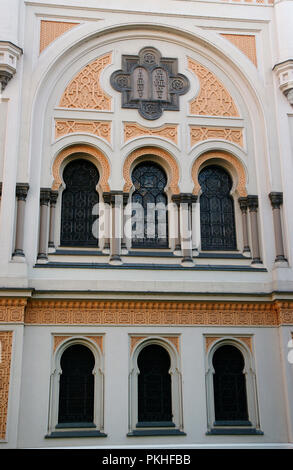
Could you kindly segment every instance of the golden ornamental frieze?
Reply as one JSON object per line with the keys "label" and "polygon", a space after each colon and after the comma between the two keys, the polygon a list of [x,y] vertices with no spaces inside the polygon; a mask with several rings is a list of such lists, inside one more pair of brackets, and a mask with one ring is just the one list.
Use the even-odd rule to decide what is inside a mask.
{"label": "golden ornamental frieze", "polygon": [[193,146],[200,142],[205,140],[216,139],[226,140],[233,143],[243,147],[243,130],[240,128],[220,127],[216,127],[200,126],[190,125],[190,140],[191,146]]}
{"label": "golden ornamental frieze", "polygon": [[55,119],[55,138],[57,139],[66,135],[74,133],[89,133],[104,139],[110,143],[111,141],[111,122],[108,121],[70,120]]}
{"label": "golden ornamental frieze", "polygon": [[157,302],[127,301],[30,301],[26,310],[25,324],[88,324],[111,325],[214,325],[231,326],[235,325],[252,326],[277,326],[281,323],[293,323],[293,307],[284,309],[273,303],[227,303],[213,302],[209,303],[195,302],[167,302],[163,301]]}
{"label": "golden ornamental frieze", "polygon": [[239,115],[238,111],[233,99],[228,91],[216,76],[208,69],[189,57],[188,62],[189,71],[190,69],[198,79],[200,84],[200,89],[198,94],[190,103],[190,113],[193,115],[226,116],[233,117],[238,117]]}
{"label": "golden ornamental frieze", "polygon": [[166,124],[162,126],[155,128],[149,128],[140,125],[136,123],[124,123],[124,141],[126,142],[137,137],[150,136],[157,136],[171,141],[177,144],[178,138],[178,125]]}
{"label": "golden ornamental frieze", "polygon": [[4,440],[6,436],[8,406],[10,374],[12,351],[13,331],[0,331],[0,344],[1,350],[0,373],[0,440]]}
{"label": "golden ornamental frieze", "polygon": [[66,88],[61,98],[59,105],[61,107],[73,109],[93,109],[99,111],[107,111],[111,110],[111,105],[112,99],[102,88],[100,82],[100,76],[103,71],[112,61],[112,53],[107,53],[84,67],[71,81]]}

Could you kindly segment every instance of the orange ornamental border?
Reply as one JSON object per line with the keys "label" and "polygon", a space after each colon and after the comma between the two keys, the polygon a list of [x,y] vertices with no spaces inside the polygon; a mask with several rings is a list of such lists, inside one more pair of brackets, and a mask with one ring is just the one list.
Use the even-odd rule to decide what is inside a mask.
{"label": "orange ornamental border", "polygon": [[0,323],[17,323],[31,325],[138,325],[185,325],[254,326],[268,326],[293,325],[293,301],[239,302],[201,302],[197,301],[191,302],[187,301],[181,302],[175,301],[153,301],[109,300],[105,301],[83,300],[42,300],[22,298],[1,298],[0,303]]}
{"label": "orange ornamental border", "polygon": [[282,324],[293,324],[293,302],[212,302],[140,301],[92,301],[86,300],[82,301],[52,300],[29,300],[25,315],[25,324],[31,325],[38,324],[66,325],[70,324],[79,325],[187,325],[250,326],[278,326]]}
{"label": "orange ornamental border", "polygon": [[148,147],[144,147],[136,150],[129,154],[124,163],[123,170],[123,175],[125,182],[123,190],[125,192],[129,192],[129,191],[133,185],[131,178],[131,171],[133,164],[139,157],[151,155],[158,158],[158,162],[161,162],[166,169],[167,166],[167,173],[169,177],[169,186],[171,190],[172,194],[179,194],[180,192],[178,185],[179,177],[179,169],[175,159],[166,151],[162,149],[152,146]]}
{"label": "orange ornamental border", "polygon": [[[218,340],[220,340],[226,338],[225,336],[208,336],[205,338],[206,342],[206,352],[208,351],[212,344],[213,344]],[[236,335],[234,335],[233,338],[234,339],[242,341],[249,349],[252,353],[252,338],[247,336],[243,337],[240,337]]]}
{"label": "orange ornamental border", "polygon": [[139,336],[135,336],[131,335],[131,342],[130,347],[131,355],[136,345],[144,340],[153,339],[153,338],[163,340],[167,340],[172,343],[178,352],[179,352],[179,336],[172,336],[156,335],[152,336],[152,335]]}
{"label": "orange ornamental border", "polygon": [[77,153],[81,153],[86,154],[92,158],[98,169],[100,173],[100,177],[99,184],[104,192],[110,191],[108,181],[110,174],[110,165],[107,159],[103,153],[99,150],[89,145],[73,145],[62,150],[57,156],[54,161],[52,171],[54,180],[52,186],[52,190],[58,190],[62,184],[61,173],[61,166],[66,158]]}
{"label": "orange ornamental border", "polygon": [[[57,335],[54,335],[54,339],[53,352],[55,352],[58,346],[63,342],[76,338],[76,336],[72,335],[68,334],[70,335],[65,335],[61,336]],[[103,335],[80,335],[79,337],[92,340],[100,349],[101,352],[103,352]]]}
{"label": "orange ornamental border", "polygon": [[6,437],[7,418],[8,408],[9,389],[10,379],[10,373],[11,365],[12,349],[13,331],[1,331],[0,334],[1,357],[0,366],[0,440],[4,440]]}
{"label": "orange ornamental border", "polygon": [[246,182],[246,177],[245,170],[241,162],[234,156],[224,151],[216,151],[209,151],[201,155],[195,161],[192,167],[192,179],[194,183],[193,193],[198,194],[200,190],[200,185],[198,179],[199,170],[203,163],[211,159],[220,159],[230,164],[236,172],[237,176],[237,185],[236,189],[240,197],[247,197]]}

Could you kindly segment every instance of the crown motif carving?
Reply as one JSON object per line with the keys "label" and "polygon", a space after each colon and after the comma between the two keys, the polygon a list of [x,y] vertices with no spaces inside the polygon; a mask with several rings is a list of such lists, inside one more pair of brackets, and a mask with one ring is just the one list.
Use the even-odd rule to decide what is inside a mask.
{"label": "crown motif carving", "polygon": [[146,47],[141,50],[137,56],[127,55],[122,55],[122,69],[116,71],[112,74],[110,79],[112,87],[117,91],[122,92],[122,108],[138,109],[141,116],[148,120],[156,120],[161,116],[164,110],[179,110],[179,96],[185,94],[189,88],[189,81],[187,77],[178,73],[178,60],[173,58],[163,58],[157,49],[150,47]]}

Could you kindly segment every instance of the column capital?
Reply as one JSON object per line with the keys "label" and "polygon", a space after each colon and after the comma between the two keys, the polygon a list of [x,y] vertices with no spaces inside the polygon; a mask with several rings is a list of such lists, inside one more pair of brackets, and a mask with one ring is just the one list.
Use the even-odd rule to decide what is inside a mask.
{"label": "column capital", "polygon": [[256,195],[248,195],[247,198],[247,204],[250,211],[251,212],[257,212],[258,206],[258,196]]}
{"label": "column capital", "polygon": [[198,196],[191,193],[179,193],[181,194],[176,194],[172,195],[172,201],[178,205],[185,203],[190,204],[195,203],[197,200]]}
{"label": "column capital", "polygon": [[239,197],[238,200],[239,205],[242,212],[246,212],[248,207],[248,202],[247,197]]}
{"label": "column capital", "polygon": [[50,196],[50,202],[51,206],[55,206],[58,198],[58,191],[52,190],[51,189]]}
{"label": "column capital", "polygon": [[27,183],[16,183],[16,196],[18,200],[20,200],[25,201],[28,193],[29,188],[29,184]]}
{"label": "column capital", "polygon": [[51,189],[49,188],[41,188],[40,191],[40,205],[49,205],[51,194]]}
{"label": "column capital", "polygon": [[121,196],[119,197],[123,198],[123,204],[124,202],[124,197],[127,197],[127,201],[129,194],[127,193],[123,193],[123,191],[114,191],[114,190],[112,191],[103,193],[103,198],[105,203],[110,204],[113,206],[115,205],[116,200],[116,196]]}
{"label": "column capital", "polygon": [[272,208],[275,209],[279,209],[280,207],[283,203],[283,193],[281,192],[272,192],[270,193],[269,194],[269,198],[271,202]]}

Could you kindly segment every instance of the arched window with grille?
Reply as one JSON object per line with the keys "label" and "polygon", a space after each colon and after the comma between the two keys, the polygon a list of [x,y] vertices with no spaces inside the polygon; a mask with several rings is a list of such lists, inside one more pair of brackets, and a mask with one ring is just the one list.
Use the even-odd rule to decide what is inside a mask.
{"label": "arched window with grille", "polygon": [[50,390],[48,434],[46,438],[65,437],[106,437],[104,430],[104,384],[103,355],[101,350],[93,338],[88,338],[78,337],[66,339],[66,336],[57,347],[52,358],[52,373],[50,383]]}
{"label": "arched window with grille", "polygon": [[208,349],[207,354],[206,368],[207,414],[208,434],[218,435],[235,434],[252,435],[250,434],[262,435],[263,433],[260,428],[257,393],[256,378],[254,367],[254,362],[251,349],[252,345],[251,338],[231,338],[225,337],[216,339]]}
{"label": "arched window with grille", "polygon": [[169,373],[170,363],[170,357],[167,351],[161,345],[148,345],[140,353],[138,357],[138,367],[140,372],[138,378],[138,422],[172,422],[172,410],[171,387],[171,377]]}
{"label": "arched window with grille", "polygon": [[80,344],[69,346],[64,352],[60,362],[62,373],[60,377],[59,400],[58,423],[93,423],[94,417],[94,377],[93,372],[95,365],[95,360],[93,355],[89,348]]}
{"label": "arched window with grille", "polygon": [[236,250],[236,232],[235,225],[234,202],[230,193],[232,186],[232,181],[230,176],[225,169],[216,165],[211,165],[203,168],[199,174],[198,179],[201,187],[200,204],[201,245],[201,250]]}
{"label": "arched window with grille", "polygon": [[76,159],[67,164],[63,173],[63,179],[66,187],[62,195],[61,222],[61,231],[60,242],[61,246],[97,246],[98,242],[97,225],[98,212],[94,209],[99,200],[99,196],[96,190],[96,187],[99,180],[99,174],[97,169],[94,164],[87,160],[83,159]]}
{"label": "arched window with grille", "polygon": [[135,189],[132,195],[133,217],[134,222],[132,226],[132,246],[135,248],[168,248],[168,222],[167,205],[168,201],[164,189],[167,183],[167,177],[164,171],[160,166],[152,161],[139,163],[132,172],[132,181]]}
{"label": "arched window with grille", "polygon": [[224,345],[215,351],[213,358],[214,376],[213,375],[214,395],[215,417],[215,423],[224,422],[240,422],[244,424],[249,424],[247,403],[246,382],[244,372],[244,359],[240,350],[234,346],[230,345]]}

